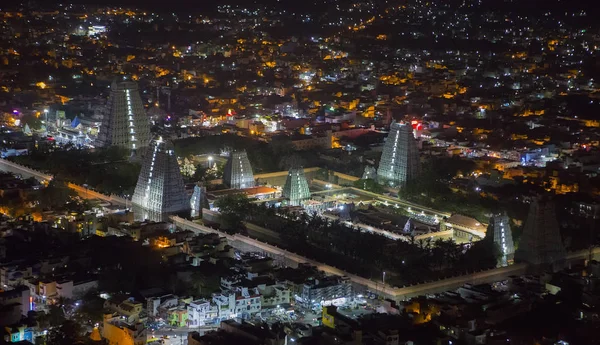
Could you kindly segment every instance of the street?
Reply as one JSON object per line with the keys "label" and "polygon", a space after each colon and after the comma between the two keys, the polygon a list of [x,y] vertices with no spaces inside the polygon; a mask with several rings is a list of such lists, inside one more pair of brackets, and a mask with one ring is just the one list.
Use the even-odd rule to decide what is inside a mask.
{"label": "street", "polygon": [[194,328],[184,328],[171,327],[167,326],[153,331],[149,329],[148,336],[148,342],[161,341],[165,345],[187,345],[187,337],[188,333],[196,331],[202,334],[206,332],[211,331],[218,329],[218,325],[216,326],[205,326]]}

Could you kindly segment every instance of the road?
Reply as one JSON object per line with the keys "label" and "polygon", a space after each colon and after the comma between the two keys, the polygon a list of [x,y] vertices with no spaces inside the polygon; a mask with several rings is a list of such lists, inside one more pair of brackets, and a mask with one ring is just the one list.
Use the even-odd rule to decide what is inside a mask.
{"label": "road", "polygon": [[41,182],[49,181],[54,177],[51,175],[42,173],[24,166],[20,165],[4,159],[0,159],[0,170],[20,175],[24,178],[28,178],[33,177],[37,179]]}
{"label": "road", "polygon": [[330,193],[335,194],[344,193],[360,195],[368,197],[378,201],[392,205],[404,206],[408,209],[409,208],[416,213],[423,213],[430,216],[436,216],[440,219],[444,217],[451,217],[450,213],[445,212],[433,209],[396,198],[394,198],[353,187],[345,187],[326,182],[321,180],[313,179],[311,183],[324,186],[328,186],[326,190],[320,191],[313,194],[328,194]]}
{"label": "road", "polygon": [[[0,171],[7,171],[21,176],[24,178],[34,177],[42,182],[52,180],[53,176],[29,168],[4,159],[0,159]],[[114,196],[108,196],[69,182],[67,186],[77,192],[80,197],[88,199],[98,199],[115,204],[126,206],[128,202],[125,199]]]}
{"label": "road", "polygon": [[173,327],[170,331],[168,327],[159,329],[155,331],[150,331],[148,334],[148,340],[156,339],[160,339],[164,340],[164,345],[187,345],[187,337],[188,333],[196,331],[202,334],[209,331],[217,330],[219,326],[201,326],[203,327],[191,328],[183,327],[181,328]]}
{"label": "road", "polygon": [[216,233],[228,239],[231,244],[239,241],[256,248],[257,250],[269,253],[274,256],[278,256],[297,263],[307,263],[314,266],[318,269],[332,275],[343,276],[348,277],[351,281],[383,296],[397,300],[404,300],[421,295],[437,293],[454,289],[459,287],[467,283],[475,283],[477,284],[488,283],[507,279],[510,275],[520,275],[524,273],[527,267],[527,264],[518,264],[474,273],[406,287],[393,287],[387,284],[383,285],[380,281],[375,281],[358,276],[329,265],[313,260],[266,243],[261,242],[239,234],[231,235],[187,220],[173,215],[171,219],[175,225],[185,230],[189,230],[198,233]]}

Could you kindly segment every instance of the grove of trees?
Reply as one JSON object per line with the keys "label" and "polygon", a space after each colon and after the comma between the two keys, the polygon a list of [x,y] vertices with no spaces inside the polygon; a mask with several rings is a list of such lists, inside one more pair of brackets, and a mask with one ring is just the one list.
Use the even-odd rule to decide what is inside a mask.
{"label": "grove of trees", "polygon": [[338,221],[332,222],[315,214],[311,215],[303,212],[291,214],[284,209],[278,209],[251,202],[242,194],[220,199],[218,205],[221,211],[221,220],[229,232],[244,231],[243,222],[248,222],[268,229],[278,233],[285,247],[291,251],[365,277],[380,277],[382,270],[392,274],[390,282],[400,285],[415,283],[463,272],[495,267],[496,263],[496,253],[491,243],[480,241],[468,249],[458,245],[451,240],[442,240],[410,243],[402,241],[395,241],[379,235],[362,231],[348,226]]}

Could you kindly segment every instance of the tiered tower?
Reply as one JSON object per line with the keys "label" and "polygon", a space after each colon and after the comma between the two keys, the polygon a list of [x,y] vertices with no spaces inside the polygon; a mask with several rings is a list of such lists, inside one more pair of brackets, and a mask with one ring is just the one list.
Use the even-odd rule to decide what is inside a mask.
{"label": "tiered tower", "polygon": [[246,151],[241,151],[231,152],[224,169],[223,181],[229,188],[240,189],[253,187],[255,186],[254,175]]}
{"label": "tiered tower", "polygon": [[182,212],[190,209],[190,200],[185,191],[184,183],[174,151],[172,143],[159,137],[151,142],[147,153],[144,159],[133,197],[132,202],[137,208],[141,214],[136,214],[136,219],[148,219],[157,221],[164,220],[168,214]]}
{"label": "tiered tower", "polygon": [[512,260],[514,253],[514,244],[510,224],[510,220],[506,213],[502,213],[491,216],[486,235],[489,238],[498,246],[502,255],[500,262],[501,267],[508,264],[508,260]]}
{"label": "tiered tower", "polygon": [[134,150],[148,146],[151,138],[150,129],[150,122],[146,115],[136,82],[125,81],[118,83],[116,81],[112,83],[110,95],[107,103],[96,143],[99,147],[114,146],[119,146]]}
{"label": "tiered tower", "polygon": [[366,165],[362,177],[363,180],[370,179],[371,179],[375,180],[377,176],[377,172],[375,168],[373,166],[369,165]]}
{"label": "tiered tower", "polygon": [[206,187],[199,185],[195,185],[192,196],[190,200],[191,213],[192,217],[197,217],[202,215],[202,208],[206,206],[207,202],[206,195]]}
{"label": "tiered tower", "polygon": [[409,181],[417,177],[421,170],[419,154],[416,141],[414,137],[412,127],[408,125],[397,123],[392,123],[389,134],[387,137],[377,172],[377,179],[379,183],[396,187],[402,187]]}
{"label": "tiered tower", "polygon": [[551,264],[558,264],[565,260],[566,253],[561,238],[558,223],[556,217],[554,204],[549,198],[542,197],[534,200],[531,204],[526,222],[524,226],[523,233],[518,248],[515,253],[515,261],[520,262],[525,262],[536,265]]}
{"label": "tiered tower", "polygon": [[304,170],[300,168],[293,168],[289,170],[284,187],[282,193],[283,197],[289,199],[289,204],[293,206],[299,206],[303,200],[309,199],[311,194],[310,192],[308,183],[304,173]]}

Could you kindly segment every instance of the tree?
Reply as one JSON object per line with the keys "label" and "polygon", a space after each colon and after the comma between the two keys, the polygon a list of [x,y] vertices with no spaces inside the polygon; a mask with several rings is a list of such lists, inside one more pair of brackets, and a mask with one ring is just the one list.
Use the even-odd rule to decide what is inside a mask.
{"label": "tree", "polygon": [[103,318],[104,312],[104,300],[98,296],[96,292],[92,292],[85,295],[81,301],[81,305],[78,309],[78,312],[81,317],[82,322],[101,323]]}
{"label": "tree", "polygon": [[63,309],[57,305],[51,305],[49,308],[48,313],[43,314],[39,316],[38,320],[40,328],[54,328],[59,326],[64,323],[65,319]]}
{"label": "tree", "polygon": [[306,163],[304,159],[299,155],[295,153],[291,153],[293,154],[287,154],[283,156],[282,157],[279,162],[279,168],[283,170],[288,170],[292,168],[299,168],[304,167]]}
{"label": "tree", "polygon": [[384,192],[384,188],[373,179],[362,179],[358,180],[353,183],[354,187],[366,190],[374,193],[381,194]]}
{"label": "tree", "polygon": [[193,177],[196,172],[196,167],[188,158],[184,158],[183,160],[184,161],[179,163],[181,167],[181,174],[186,177]]}
{"label": "tree", "polygon": [[40,118],[34,114],[30,113],[24,113],[22,117],[21,118],[21,125],[25,126],[25,124],[28,124],[31,129],[39,130],[41,127],[42,123]]}
{"label": "tree", "polygon": [[42,209],[58,209],[63,207],[74,198],[77,196],[76,192],[69,188],[65,182],[57,179],[53,179],[46,188],[42,189],[39,194],[39,204]]}
{"label": "tree", "polygon": [[238,229],[242,228],[242,223],[251,213],[252,205],[245,194],[230,194],[232,195],[227,195],[217,200],[215,204],[219,209],[220,215],[220,221],[223,227],[231,231],[235,231]]}
{"label": "tree", "polygon": [[80,341],[82,330],[81,326],[77,323],[70,320],[66,320],[58,327],[51,330],[48,336],[47,345],[72,345],[77,343]]}
{"label": "tree", "polygon": [[485,238],[473,244],[461,258],[461,267],[469,270],[490,269],[496,267],[498,260],[501,256],[500,248],[495,244],[491,238]]}

